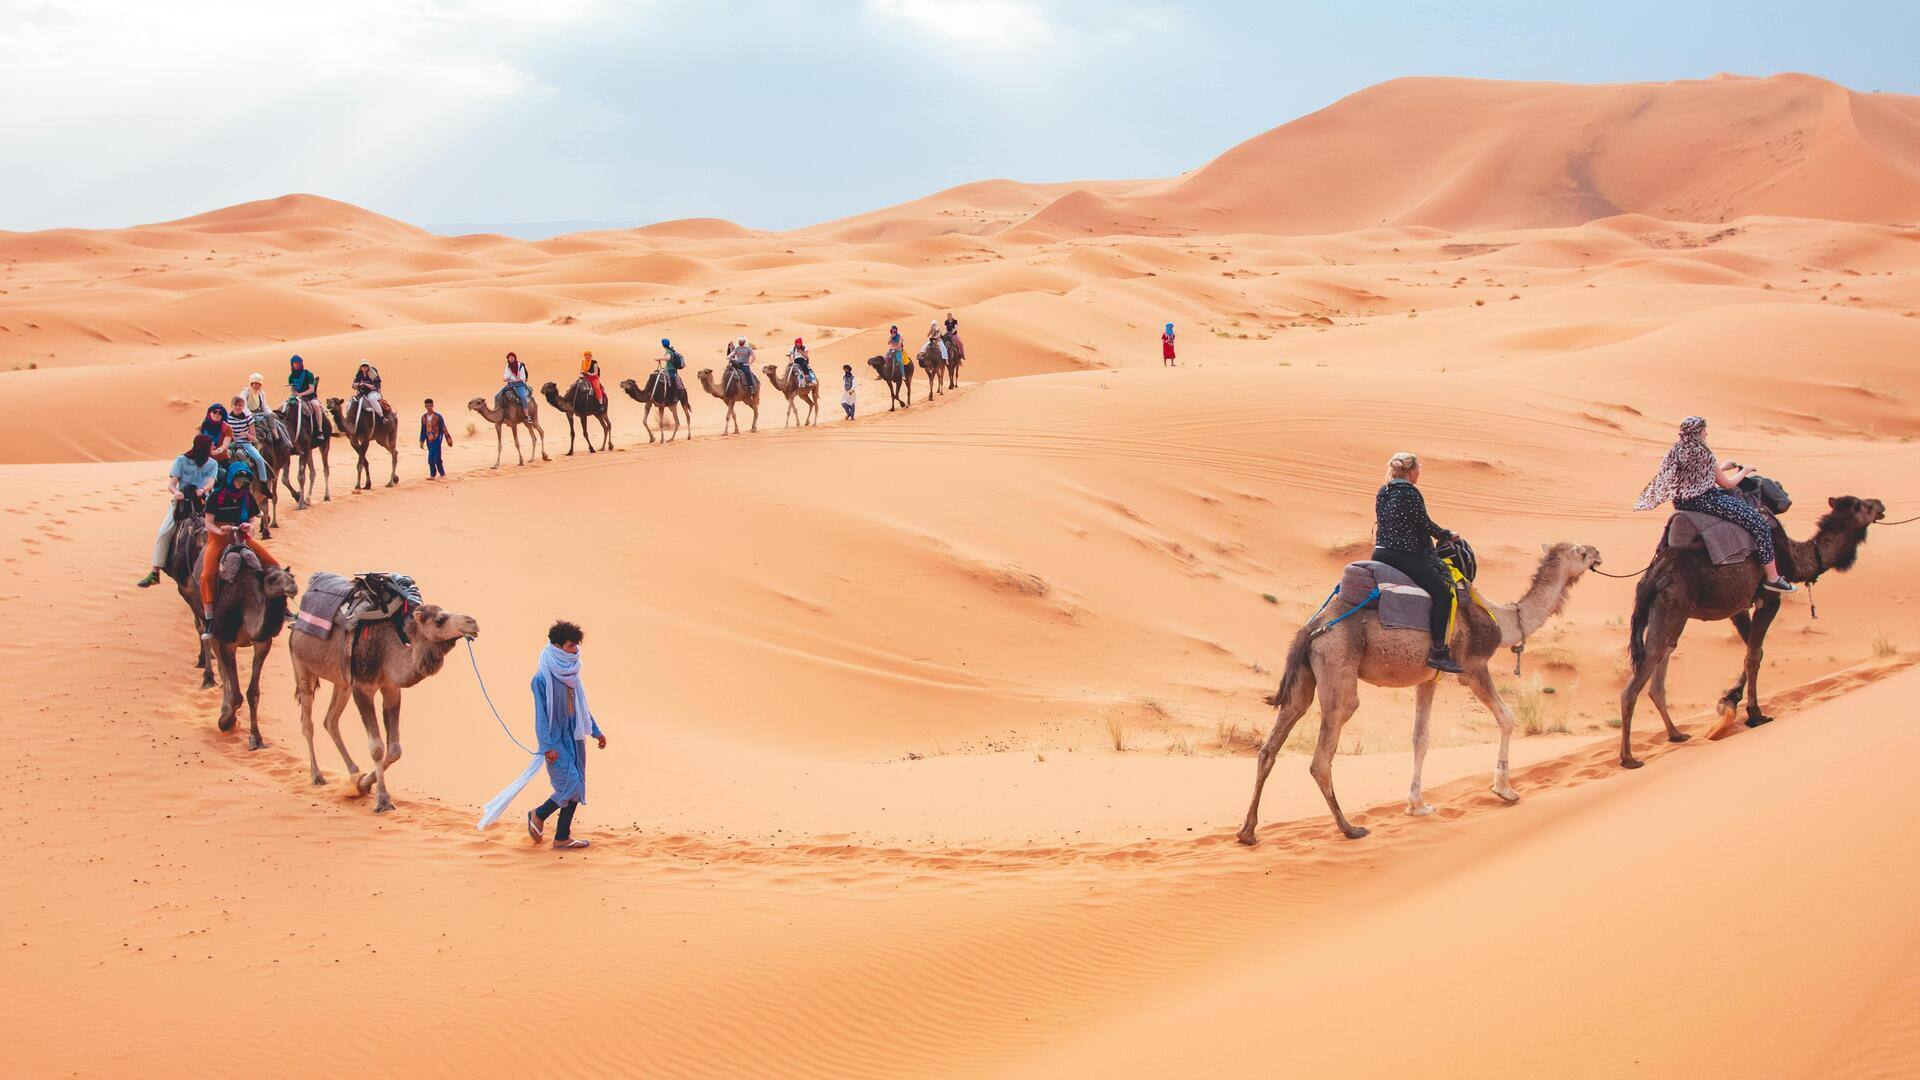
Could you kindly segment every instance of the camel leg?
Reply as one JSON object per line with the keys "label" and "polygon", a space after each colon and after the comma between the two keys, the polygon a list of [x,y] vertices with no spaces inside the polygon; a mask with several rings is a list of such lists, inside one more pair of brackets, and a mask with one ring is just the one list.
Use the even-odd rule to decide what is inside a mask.
{"label": "camel leg", "polygon": [[1746,726],[1757,727],[1773,720],[1761,710],[1758,694],[1757,681],[1767,633],[1782,604],[1776,594],[1770,593],[1763,597],[1750,617],[1745,612],[1733,617],[1736,629],[1748,646],[1740,680],[1720,701],[1720,710],[1723,720],[1722,727],[1730,727],[1744,690],[1747,711]]}
{"label": "camel leg", "polygon": [[1413,816],[1425,816],[1433,813],[1433,807],[1425,802],[1423,795],[1422,774],[1424,759],[1429,746],[1431,710],[1437,686],[1437,680],[1427,679],[1416,688],[1415,714],[1413,732],[1413,767],[1406,812]]}
{"label": "camel leg", "polygon": [[569,430],[569,449],[566,456],[573,456],[575,449],[575,426],[573,422],[573,415],[570,413],[566,413]]}
{"label": "camel leg", "polygon": [[230,643],[216,642],[216,651],[222,679],[222,705],[217,724],[218,730],[223,733],[232,731],[237,723],[237,713],[243,697],[238,682],[236,647]]}
{"label": "camel leg", "polygon": [[389,769],[400,759],[402,752],[399,735],[400,729],[400,713],[402,692],[397,688],[383,690],[381,696],[382,718],[386,739],[386,753],[382,768]]}
{"label": "camel leg", "polygon": [[361,781],[360,771],[350,754],[339,729],[339,723],[352,694],[347,688],[334,684],[323,723],[347,769],[351,780],[363,795],[369,787]]}
{"label": "camel leg", "polygon": [[314,740],[313,708],[318,679],[300,668],[296,662],[294,678],[294,690],[300,717],[301,731],[309,751],[311,778],[313,784],[319,786],[326,782],[318,763]]}
{"label": "camel leg", "polygon": [[374,710],[373,694],[356,686],[352,688],[352,700],[360,714],[367,735],[369,752],[373,762],[372,785],[377,796],[374,810],[376,814],[388,812],[394,809],[384,779],[386,748]]}
{"label": "camel leg", "polygon": [[1669,742],[1676,743],[1687,741],[1691,736],[1677,728],[1671,717],[1666,690],[1666,680],[1672,657],[1670,652],[1663,657],[1655,668],[1648,686],[1648,696],[1655,706],[1666,728]]}
{"label": "camel leg", "polygon": [[611,450],[611,424],[609,416],[603,414],[600,419],[603,425],[603,450]]}
{"label": "camel leg", "polygon": [[1511,736],[1516,724],[1516,719],[1509,706],[1496,692],[1489,670],[1482,664],[1469,668],[1464,680],[1477,698],[1493,713],[1500,730],[1500,741],[1492,788],[1497,797],[1508,803],[1518,802],[1520,797],[1510,784],[1509,767],[1509,753]]}
{"label": "camel leg", "polygon": [[[504,439],[500,424],[496,424],[496,463],[493,468],[498,469],[503,458],[504,448]],[[514,434],[517,454],[518,452],[517,430]]]}
{"label": "camel leg", "polygon": [[400,481],[397,467],[398,453],[397,448],[398,444],[397,437],[395,442],[387,446],[390,454],[390,479],[386,486],[390,487],[398,485]]}
{"label": "camel leg", "polygon": [[[550,462],[551,459],[545,447],[544,436],[544,428],[536,423],[532,425],[534,431],[538,437],[538,447],[541,460]],[[530,453],[532,449],[533,436],[530,434]]]}
{"label": "camel leg", "polygon": [[[656,441],[653,428],[650,422],[650,417],[652,409],[651,403],[643,405],[643,418],[642,416],[643,428],[647,434],[650,445]],[[661,424],[664,430],[664,418]]]}
{"label": "camel leg", "polygon": [[1348,678],[1343,684],[1327,679],[1319,680],[1321,719],[1321,726],[1315,751],[1310,767],[1310,772],[1326,800],[1337,826],[1348,839],[1359,839],[1367,836],[1370,830],[1352,825],[1339,807],[1332,782],[1332,760],[1337,751],[1340,734],[1344,724],[1357,709],[1356,679]]}
{"label": "camel leg", "polygon": [[749,433],[757,433],[758,411],[758,407],[757,400],[748,402],[751,414]]}
{"label": "camel leg", "polygon": [[1246,845],[1254,844],[1262,791],[1275,760],[1297,722],[1306,714],[1312,703],[1315,685],[1314,676],[1310,665],[1299,670],[1288,699],[1279,704],[1275,723],[1260,750],[1256,766],[1256,780],[1251,803],[1243,826],[1237,835],[1239,842]]}
{"label": "camel leg", "polygon": [[330,502],[330,444],[323,438],[319,446],[322,470],[323,490],[323,502]]}
{"label": "camel leg", "polygon": [[251,674],[246,694],[250,725],[249,740],[249,750],[258,750],[265,745],[259,726],[258,710],[260,694],[260,678],[272,646],[272,638],[254,643]]}
{"label": "camel leg", "polygon": [[1643,632],[1645,651],[1641,662],[1634,670],[1621,696],[1621,767],[1630,769],[1639,768],[1644,763],[1632,755],[1631,726],[1636,700],[1653,676],[1665,666],[1674,650],[1685,623],[1684,615],[1676,618],[1663,600],[1657,598],[1649,615],[1647,627]]}

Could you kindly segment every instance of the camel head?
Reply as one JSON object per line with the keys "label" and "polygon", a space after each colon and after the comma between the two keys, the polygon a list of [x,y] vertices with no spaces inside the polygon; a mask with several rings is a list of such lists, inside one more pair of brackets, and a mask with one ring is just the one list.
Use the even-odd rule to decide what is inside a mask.
{"label": "camel head", "polygon": [[298,589],[297,582],[291,566],[268,568],[264,575],[263,586],[264,594],[269,598],[281,598],[290,600],[297,595]]}
{"label": "camel head", "polygon": [[1885,504],[1879,499],[1864,499],[1852,496],[1842,496],[1828,499],[1830,510],[1818,522],[1817,531],[1819,535],[1838,534],[1848,540],[1833,559],[1832,569],[1842,572],[1850,570],[1857,560],[1858,547],[1865,542],[1867,527],[1885,518]]}
{"label": "camel head", "polygon": [[1552,567],[1561,575],[1562,579],[1571,582],[1603,562],[1599,550],[1591,546],[1563,541],[1548,545],[1543,543],[1542,550],[1545,557],[1542,563],[1543,568]]}
{"label": "camel head", "polygon": [[485,397],[474,397],[467,403],[467,407],[471,410],[481,414],[484,418],[487,410],[487,403]]}
{"label": "camel head", "polygon": [[325,399],[325,405],[328,411],[333,414],[336,420],[344,426],[344,416],[342,412],[343,399],[339,397],[330,397]]}
{"label": "camel head", "polygon": [[719,396],[713,385],[713,369],[709,368],[703,368],[698,371],[697,377],[702,386],[710,393]]}
{"label": "camel head", "polygon": [[479,633],[478,622],[469,616],[447,611],[436,605],[428,603],[416,608],[409,614],[410,632],[422,639],[438,643],[446,643],[462,638],[476,638]]}
{"label": "camel head", "polygon": [[619,384],[620,388],[630,396],[636,400],[641,400],[643,396],[636,380],[630,378],[621,380]]}
{"label": "camel head", "polygon": [[561,407],[556,383],[551,380],[542,384],[540,391],[542,397],[555,407]]}
{"label": "camel head", "polygon": [[872,356],[866,362],[875,371],[877,376],[884,379],[885,375],[885,365],[886,361],[883,356]]}

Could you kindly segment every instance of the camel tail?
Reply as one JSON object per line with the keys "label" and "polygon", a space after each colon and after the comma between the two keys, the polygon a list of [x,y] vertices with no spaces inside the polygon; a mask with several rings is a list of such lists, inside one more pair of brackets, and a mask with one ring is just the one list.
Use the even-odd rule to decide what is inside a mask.
{"label": "camel tail", "polygon": [[1633,670],[1638,673],[1646,657],[1645,637],[1652,607],[1659,590],[1655,572],[1649,570],[1636,585],[1635,600],[1631,621],[1629,652]]}
{"label": "camel tail", "polygon": [[1290,699],[1300,674],[1308,666],[1308,655],[1313,636],[1311,622],[1299,630],[1290,646],[1283,668],[1281,680],[1277,692],[1265,699],[1266,704],[1276,707]]}

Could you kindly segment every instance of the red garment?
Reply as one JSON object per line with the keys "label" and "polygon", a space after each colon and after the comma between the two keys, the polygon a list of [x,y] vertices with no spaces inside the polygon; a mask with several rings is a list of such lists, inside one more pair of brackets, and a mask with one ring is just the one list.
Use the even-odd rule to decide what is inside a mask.
{"label": "red garment", "polygon": [[1162,338],[1163,348],[1163,359],[1174,359],[1175,355],[1174,336],[1163,332]]}
{"label": "red garment", "polygon": [[595,393],[597,400],[603,404],[607,402],[607,395],[601,383],[600,377],[596,374],[589,373],[584,376],[589,382]]}

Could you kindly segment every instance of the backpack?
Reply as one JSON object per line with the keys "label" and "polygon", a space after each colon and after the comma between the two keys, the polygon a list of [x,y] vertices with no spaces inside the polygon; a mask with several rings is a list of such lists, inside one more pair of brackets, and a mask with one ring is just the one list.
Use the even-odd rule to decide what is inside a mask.
{"label": "backpack", "polygon": [[1789,494],[1783,486],[1771,478],[1755,475],[1742,480],[1738,486],[1742,492],[1755,499],[1766,509],[1774,515],[1784,514],[1791,508],[1792,500]]}

